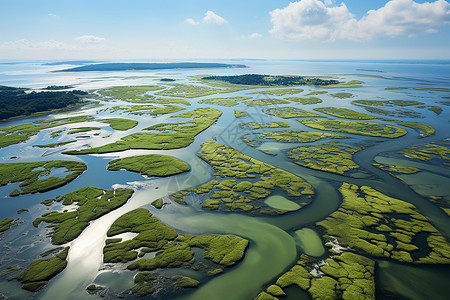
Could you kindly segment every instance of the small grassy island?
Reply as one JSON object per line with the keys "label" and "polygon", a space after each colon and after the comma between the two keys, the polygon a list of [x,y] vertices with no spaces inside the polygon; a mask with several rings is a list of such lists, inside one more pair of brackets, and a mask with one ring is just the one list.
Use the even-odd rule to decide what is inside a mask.
{"label": "small grassy island", "polygon": [[[21,182],[19,186],[21,190],[15,189],[11,192],[10,196],[17,196],[21,194],[26,194],[43,192],[57,188],[73,180],[82,174],[87,168],[85,164],[81,162],[56,160],[58,161],[25,162],[21,163],[4,163],[0,164],[0,186],[4,186],[10,183]],[[62,169],[64,170],[62,174],[68,174],[62,177],[52,176],[52,172],[57,170]]]}
{"label": "small grassy island", "polygon": [[241,128],[249,129],[254,130],[262,128],[276,128],[283,127],[287,128],[291,126],[288,123],[284,122],[273,122],[269,124],[265,123],[247,122],[245,123],[240,123],[239,126]]}
{"label": "small grassy island", "polygon": [[17,225],[17,220],[9,218],[5,219],[4,218],[1,222],[0,220],[0,233],[5,231]]}
{"label": "small grassy island", "polygon": [[96,219],[125,204],[133,194],[133,190],[129,189],[110,189],[106,190],[95,187],[85,187],[55,199],[48,199],[43,202],[46,205],[50,205],[54,202],[62,202],[63,205],[71,205],[76,204],[76,209],[62,212],[54,211],[46,213],[32,222],[36,228],[41,222],[50,223],[49,227],[53,229],[51,235],[53,244],[57,245],[61,245],[71,241],[78,237],[85,228],[89,226],[89,222]]}
{"label": "small grassy island", "polygon": [[307,126],[315,129],[328,131],[341,132],[352,134],[363,135],[375,137],[392,138],[398,138],[408,133],[405,129],[389,125],[380,124],[368,122],[358,121],[337,120],[333,119],[306,119],[298,121]]}
{"label": "small grassy island", "polygon": [[331,141],[316,145],[310,145],[297,147],[292,149],[287,152],[287,156],[297,164],[306,167],[317,170],[339,174],[345,174],[347,171],[360,168],[357,164],[352,161],[352,156],[362,148],[344,144],[343,142]]}
{"label": "small grassy island", "polygon": [[238,211],[273,215],[286,213],[290,210],[276,209],[272,208],[263,201],[278,188],[283,191],[289,201],[298,204],[297,210],[310,203],[314,191],[312,186],[297,176],[252,158],[230,147],[209,140],[203,144],[198,156],[212,166],[215,172],[215,179],[197,187],[177,192],[169,197],[175,201],[183,204],[191,197],[200,197],[202,201],[202,207],[211,210]]}
{"label": "small grassy island", "polygon": [[288,104],[289,102],[289,101],[281,99],[271,98],[265,98],[263,99],[259,99],[249,100],[242,102],[244,103],[248,106],[264,106],[282,104]]}
{"label": "small grassy island", "polygon": [[340,139],[348,138],[347,136],[338,134],[296,130],[276,130],[278,131],[273,131],[257,133],[250,133],[243,136],[242,139],[245,142],[250,146],[257,147],[269,140],[273,140],[277,142],[292,143],[305,143],[318,141],[318,140],[327,138]]}
{"label": "small grassy island", "polygon": [[[157,269],[172,268],[181,268],[204,272],[211,276],[221,273],[224,267],[230,267],[237,263],[243,258],[249,242],[241,237],[230,235],[206,234],[202,235],[180,234],[160,221],[147,210],[143,208],[139,208],[123,215],[114,222],[107,234],[110,238],[106,240],[103,259],[105,263],[124,263],[133,262],[125,268],[132,270],[137,270],[141,271],[135,277],[135,286],[131,289],[132,295],[141,296],[170,291],[173,287],[196,287],[201,283],[191,278],[179,275],[173,276],[170,282],[164,281],[163,285],[156,283],[164,278],[151,272]],[[204,250],[202,255],[207,261],[200,262],[202,266],[201,270],[197,267],[196,258],[199,255],[194,253],[193,248],[199,248]],[[115,235],[130,232],[137,234],[133,239],[123,241],[119,238],[114,238]],[[151,252],[157,252],[153,258],[137,258]]]}
{"label": "small grassy island", "polygon": [[109,124],[112,129],[116,130],[125,131],[133,128],[138,125],[138,122],[134,120],[121,118],[108,118],[110,119],[105,119],[100,122]]}
{"label": "small grassy island", "polygon": [[56,255],[48,259],[44,260],[40,259],[35,261],[28,266],[23,272],[22,271],[16,279],[23,284],[22,288],[32,292],[36,292],[40,290],[46,286],[51,279],[57,275],[66,268],[67,264],[66,258],[67,258],[69,247],[66,247],[65,249]]}
{"label": "small grassy island", "polygon": [[25,93],[26,89],[0,86],[0,119],[7,119],[12,117],[28,115],[39,112],[50,111],[56,109],[66,108],[67,106],[76,104],[79,102],[81,97],[88,93],[80,91],[56,92],[37,92]]}
{"label": "small grassy island", "polygon": [[406,148],[397,152],[397,153],[406,157],[410,159],[424,161],[428,161],[437,158],[441,159],[443,162],[450,163],[450,142],[446,140],[446,141],[433,142],[431,143],[412,146]]}
{"label": "small grassy island", "polygon": [[321,117],[323,116],[312,112],[297,108],[293,107],[274,107],[276,108],[265,109],[264,112],[266,114],[282,118],[288,118],[307,117]]}
{"label": "small grassy island", "polygon": [[363,120],[377,119],[379,118],[368,114],[362,113],[349,109],[345,108],[327,107],[321,107],[319,108],[314,108],[314,110],[320,112],[337,117],[342,118],[350,119]]}
{"label": "small grassy island", "polygon": [[154,155],[147,155],[130,157],[121,159],[117,159],[113,160],[108,164],[107,169],[111,171],[118,171],[122,169],[133,172],[136,172],[146,176],[151,177],[155,176],[164,177],[178,174],[190,171],[190,168],[188,164],[176,158],[169,156],[153,154]]}
{"label": "small grassy island", "polygon": [[65,154],[71,154],[75,155],[86,154],[105,153],[123,151],[130,149],[176,149],[185,147],[193,142],[195,136],[213,124],[222,114],[219,110],[211,108],[198,108],[192,111],[173,116],[177,118],[189,118],[189,121],[174,123],[164,123],[151,126],[145,129],[153,132],[140,132],[129,135],[116,142],[99,147],[81,150],[66,151]]}
{"label": "small grassy island", "polygon": [[119,111],[123,111],[124,113],[128,113],[132,115],[145,115],[158,116],[171,113],[174,113],[185,109],[186,108],[176,105],[165,105],[161,106],[153,105],[134,105],[132,106],[115,106],[111,108],[111,112]]}
{"label": "small grassy island", "polygon": [[300,97],[288,97],[284,99],[304,105],[316,104],[324,102],[323,101],[323,100],[317,97],[308,97],[304,98]]}
{"label": "small grassy island", "polygon": [[214,104],[225,106],[235,106],[239,104],[239,101],[247,100],[252,98],[253,97],[236,96],[234,97],[227,97],[215,98],[211,98],[200,100],[199,99],[198,103],[203,104],[203,103]]}

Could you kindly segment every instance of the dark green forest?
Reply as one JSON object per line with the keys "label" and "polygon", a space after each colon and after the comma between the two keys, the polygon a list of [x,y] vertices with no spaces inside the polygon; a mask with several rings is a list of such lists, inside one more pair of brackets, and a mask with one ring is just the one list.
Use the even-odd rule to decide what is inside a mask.
{"label": "dark green forest", "polygon": [[340,82],[336,80],[326,80],[318,78],[313,78],[298,76],[275,76],[271,75],[251,74],[244,74],[246,75],[224,76],[206,76],[201,79],[208,80],[212,80],[223,81],[228,82],[234,84],[249,85],[272,86],[285,86],[304,85],[308,85],[323,86],[337,84]]}
{"label": "dark green forest", "polygon": [[52,110],[55,109],[60,109],[78,103],[81,95],[86,95],[87,93],[79,90],[64,92],[59,91],[57,92],[37,92],[25,93],[26,89],[3,86],[0,86],[0,119],[5,119],[17,116],[25,115],[29,115],[33,113]]}

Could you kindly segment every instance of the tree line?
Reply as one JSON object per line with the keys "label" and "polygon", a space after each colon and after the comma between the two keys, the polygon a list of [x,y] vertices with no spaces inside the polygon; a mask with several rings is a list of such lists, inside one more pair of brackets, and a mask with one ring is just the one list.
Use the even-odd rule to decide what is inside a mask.
{"label": "tree line", "polygon": [[38,112],[64,108],[70,105],[77,104],[80,100],[80,96],[88,94],[85,92],[77,90],[64,92],[60,91],[56,92],[37,92],[33,91],[29,93],[25,93],[26,89],[3,86],[0,86],[0,119],[7,119],[15,116],[28,115]]}

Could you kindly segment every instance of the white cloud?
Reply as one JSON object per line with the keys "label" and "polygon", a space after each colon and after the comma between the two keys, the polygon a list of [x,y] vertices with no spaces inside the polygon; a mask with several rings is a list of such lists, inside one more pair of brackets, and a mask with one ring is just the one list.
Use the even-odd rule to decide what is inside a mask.
{"label": "white cloud", "polygon": [[197,21],[191,18],[187,18],[186,21],[188,23],[192,25],[197,25],[201,23],[210,24],[223,24],[228,22],[227,20],[211,11],[208,10],[205,14],[205,15],[201,21]]}
{"label": "white cloud", "polygon": [[192,25],[197,25],[200,23],[191,18],[188,18],[187,20],[186,18],[186,22]]}
{"label": "white cloud", "polygon": [[248,38],[252,39],[256,39],[262,37],[262,35],[258,33],[253,33],[249,35]]}
{"label": "white cloud", "polygon": [[323,2],[318,0],[301,0],[290,3],[287,7],[270,12],[273,27],[269,32],[280,38],[296,40],[301,39],[322,39],[332,41],[337,39],[360,40],[369,40],[379,36],[385,36],[394,37],[403,35],[412,36],[422,33],[431,33],[436,32],[435,27],[450,23],[450,4],[444,0],[438,0],[434,2],[417,3],[412,0],[391,0],[383,7],[377,10],[370,10],[358,21],[343,2],[338,6],[331,6],[332,2],[327,0]]}
{"label": "white cloud", "polygon": [[207,11],[202,21],[203,23],[207,23],[220,24],[227,23],[227,20],[226,20],[220,16],[211,11]]}
{"label": "white cloud", "polygon": [[59,18],[56,14],[50,13],[49,12],[48,16],[54,18]]}
{"label": "white cloud", "polygon": [[93,35],[85,35],[77,37],[74,39],[84,44],[98,44],[106,40],[106,39],[101,37],[97,37]]}

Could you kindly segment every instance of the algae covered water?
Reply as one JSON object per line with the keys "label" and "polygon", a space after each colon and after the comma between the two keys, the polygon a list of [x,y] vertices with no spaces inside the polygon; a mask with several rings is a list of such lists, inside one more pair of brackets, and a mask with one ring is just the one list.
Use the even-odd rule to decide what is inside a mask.
{"label": "algae covered water", "polygon": [[[269,61],[243,61],[247,69],[205,69],[201,70],[50,73],[61,66],[44,66],[39,62],[0,64],[0,84],[39,90],[49,85],[68,85],[88,92],[89,103],[79,108],[49,114],[2,121],[0,131],[7,139],[12,134],[23,134],[22,127],[53,119],[64,120],[64,125],[40,129],[24,141],[0,148],[2,177],[9,178],[0,188],[2,231],[0,235],[0,295],[10,299],[68,299],[133,298],[144,295],[152,299],[307,299],[327,296],[340,298],[349,293],[368,299],[445,299],[450,290],[446,282],[450,272],[450,195],[448,191],[450,150],[450,91],[449,62],[365,61]],[[46,162],[55,160],[76,161],[85,165],[87,170],[54,189],[25,194],[21,179],[12,179],[12,163]],[[201,79],[205,74],[234,76],[243,74],[306,75],[340,82],[330,86],[244,86],[218,80],[206,81]],[[120,219],[140,208],[148,210],[154,219],[172,229],[173,237],[164,239],[164,230],[150,235],[139,231],[147,222],[123,228],[119,236],[109,233]],[[29,275],[39,260],[48,263],[58,258],[65,247],[69,247],[61,269],[44,278]],[[75,237],[69,239],[70,230],[59,241],[55,231],[64,229],[59,218],[68,219],[72,214],[88,219]],[[100,188],[102,192],[86,202],[68,201],[65,196],[89,186]],[[63,166],[46,171],[40,166],[31,172],[43,172],[35,180],[62,179],[68,172]],[[120,189],[131,189],[133,194],[122,204],[96,215],[115,200]],[[232,241],[247,241],[243,253],[237,244],[214,244],[214,239],[229,235]],[[153,157],[144,177],[138,160],[122,160],[138,156]],[[171,157],[171,164],[161,165],[154,154]],[[115,171],[109,163],[116,158],[125,163]],[[109,193],[108,204],[97,204]],[[73,117],[91,117],[81,122]],[[114,127],[120,121],[126,128]],[[105,262],[112,252],[115,258]]]}

